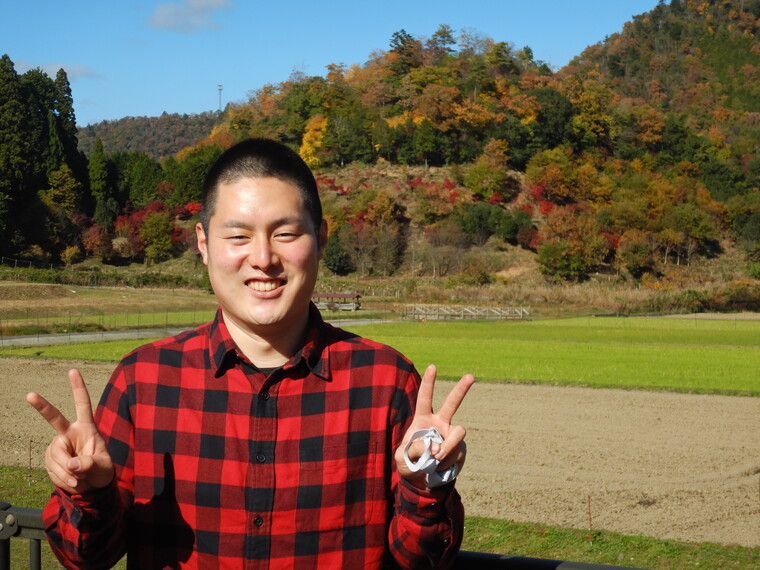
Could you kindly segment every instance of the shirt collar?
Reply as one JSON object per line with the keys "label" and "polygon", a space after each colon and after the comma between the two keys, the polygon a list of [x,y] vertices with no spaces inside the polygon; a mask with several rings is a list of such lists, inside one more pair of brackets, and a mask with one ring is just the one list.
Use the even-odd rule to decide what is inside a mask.
{"label": "shirt collar", "polygon": [[[330,327],[324,321],[318,309],[314,304],[310,302],[308,328],[304,344],[288,362],[283,366],[283,370],[287,370],[304,362],[313,374],[327,381],[331,380],[327,339]],[[209,329],[209,348],[211,365],[215,377],[220,377],[236,362],[241,360],[250,364],[248,358],[239,351],[226,326],[221,307],[219,307]]]}

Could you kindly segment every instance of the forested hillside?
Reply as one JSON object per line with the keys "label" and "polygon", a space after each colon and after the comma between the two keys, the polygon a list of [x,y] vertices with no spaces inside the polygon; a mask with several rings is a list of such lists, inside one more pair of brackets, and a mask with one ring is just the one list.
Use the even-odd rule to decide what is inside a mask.
{"label": "forested hillside", "polygon": [[157,117],[127,117],[111,121],[105,121],[79,128],[78,135],[80,149],[89,157],[92,152],[96,139],[100,139],[105,149],[111,152],[120,151],[131,151],[142,152],[157,160],[170,156],[208,136],[218,120],[218,114],[211,112],[195,114],[170,114],[165,112]]}
{"label": "forested hillside", "polygon": [[[760,0],[671,0],[626,24],[623,30],[588,48],[556,73],[524,47],[443,25],[428,39],[400,30],[391,36],[387,50],[374,51],[363,64],[328,66],[324,77],[295,74],[288,80],[252,91],[247,101],[228,105],[207,137],[160,161],[149,152],[96,138],[86,153],[76,152],[76,131],[64,71],[53,81],[37,70],[18,76],[6,55],[0,64],[1,193],[0,221],[14,238],[3,245],[7,253],[71,262],[85,255],[104,259],[163,260],[187,249],[193,239],[186,222],[196,213],[202,174],[225,147],[249,136],[274,137],[296,148],[317,173],[331,232],[324,265],[337,275],[373,276],[461,274],[474,283],[489,283],[512,262],[508,252],[521,251],[535,259],[547,279],[581,281],[598,272],[653,286],[674,267],[691,266],[738,249],[746,275],[760,278]],[[145,128],[131,118],[111,126],[125,134],[133,125],[143,139],[157,137],[158,121]],[[170,116],[172,126],[186,119]],[[80,148],[89,135],[80,131]]]}

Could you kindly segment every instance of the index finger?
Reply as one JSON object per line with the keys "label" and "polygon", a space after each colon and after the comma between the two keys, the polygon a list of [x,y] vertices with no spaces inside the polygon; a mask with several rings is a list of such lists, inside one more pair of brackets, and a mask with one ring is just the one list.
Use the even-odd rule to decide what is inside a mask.
{"label": "index finger", "polygon": [[465,374],[457,383],[448,395],[437,413],[441,418],[450,423],[451,420],[463,401],[474,381],[474,376],[471,374]]}
{"label": "index finger", "polygon": [[58,434],[64,434],[69,427],[70,423],[61,412],[44,398],[38,394],[33,392],[28,394],[26,398],[28,403],[34,407],[37,411],[55,430]]}
{"label": "index finger", "polygon": [[76,369],[71,369],[68,374],[74,400],[77,420],[84,423],[94,423],[91,399],[88,391],[80,372]]}
{"label": "index finger", "polygon": [[437,371],[436,366],[431,364],[426,369],[423,375],[418,392],[415,410],[415,415],[432,414],[433,395],[435,380]]}

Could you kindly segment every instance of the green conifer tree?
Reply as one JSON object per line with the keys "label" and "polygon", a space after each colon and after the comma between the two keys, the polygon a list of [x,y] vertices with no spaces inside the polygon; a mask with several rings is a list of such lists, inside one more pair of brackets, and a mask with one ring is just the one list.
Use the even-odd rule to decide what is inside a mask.
{"label": "green conifer tree", "polygon": [[12,61],[6,54],[0,58],[0,234],[11,238],[2,240],[0,251],[6,253],[14,249],[14,242],[18,242],[18,236],[13,235],[14,225],[14,204],[22,193],[29,164],[29,150],[26,135],[24,106],[22,86]]}
{"label": "green conifer tree", "polygon": [[95,204],[94,219],[97,224],[104,228],[110,228],[118,212],[118,204],[114,198],[108,161],[104,153],[103,144],[100,139],[96,139],[88,166],[91,193]]}

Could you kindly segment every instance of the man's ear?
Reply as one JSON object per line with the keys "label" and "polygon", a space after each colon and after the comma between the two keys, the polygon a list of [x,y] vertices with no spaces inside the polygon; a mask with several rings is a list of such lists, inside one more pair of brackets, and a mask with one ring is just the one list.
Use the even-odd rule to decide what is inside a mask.
{"label": "man's ear", "polygon": [[195,228],[196,232],[197,242],[197,246],[201,254],[204,265],[208,265],[208,255],[207,238],[205,232],[201,223],[197,223]]}
{"label": "man's ear", "polygon": [[317,233],[318,241],[318,251],[320,260],[327,244],[328,238],[328,227],[327,222],[324,218]]}

